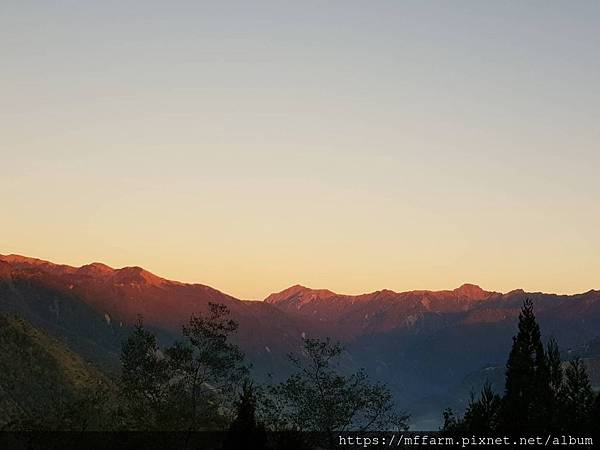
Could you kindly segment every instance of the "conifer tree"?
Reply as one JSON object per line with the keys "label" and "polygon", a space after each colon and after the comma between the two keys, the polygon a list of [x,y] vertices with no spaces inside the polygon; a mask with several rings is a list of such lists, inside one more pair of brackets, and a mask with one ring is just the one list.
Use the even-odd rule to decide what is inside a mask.
{"label": "conifer tree", "polygon": [[547,356],[550,379],[550,387],[553,393],[556,398],[560,397],[563,387],[564,372],[562,366],[562,362],[560,357],[560,353],[557,342],[554,338],[551,338],[547,346]]}
{"label": "conifer tree", "polygon": [[505,393],[502,417],[502,426],[506,431],[515,433],[541,431],[547,428],[547,419],[550,402],[552,397],[550,385],[550,372],[540,333],[540,329],[534,314],[532,300],[526,299],[519,316],[518,333],[513,339],[513,344],[507,364]]}
{"label": "conifer tree", "polygon": [[486,382],[481,392],[480,398],[477,400],[472,399],[465,413],[463,420],[464,425],[469,432],[476,433],[486,433],[496,431],[499,425],[501,402],[500,396],[493,392],[490,382]]}
{"label": "conifer tree", "polygon": [[493,393],[489,384],[485,386],[478,401],[472,398],[462,418],[457,417],[450,408],[443,411],[444,424],[441,431],[447,433],[483,433],[493,431],[499,431],[520,435],[542,432],[588,433],[600,430],[600,394],[595,396],[583,361],[579,359],[570,361],[565,371],[557,343],[554,339],[550,339],[545,352],[541,341],[540,330],[533,312],[533,303],[526,299],[519,316],[518,334],[513,338],[513,344],[507,364],[505,395],[501,398]]}
{"label": "conifer tree", "polygon": [[483,434],[497,431],[499,429],[502,409],[502,399],[498,394],[494,393],[490,383],[487,380],[477,400],[472,392],[469,404],[462,418],[458,418],[450,407],[443,411],[444,424],[440,431],[450,433],[481,433]]}
{"label": "conifer tree", "polygon": [[551,338],[547,346],[547,356],[551,397],[549,407],[548,428],[553,431],[560,431],[564,426],[564,376],[564,372],[557,342],[554,338]]}
{"label": "conifer tree", "polygon": [[565,384],[564,406],[565,410],[565,430],[569,432],[585,431],[586,426],[592,411],[594,400],[594,396],[584,363],[580,358],[570,361],[565,373],[566,377]]}

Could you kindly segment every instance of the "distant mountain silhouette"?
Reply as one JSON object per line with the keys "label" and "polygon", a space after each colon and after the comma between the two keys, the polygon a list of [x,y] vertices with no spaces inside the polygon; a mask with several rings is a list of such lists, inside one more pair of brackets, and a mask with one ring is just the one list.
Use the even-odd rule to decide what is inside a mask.
{"label": "distant mountain silhouette", "polygon": [[285,376],[288,370],[286,353],[300,351],[303,338],[311,336],[330,337],[342,341],[347,349],[344,364],[349,370],[364,367],[376,378],[388,383],[399,401],[425,426],[434,426],[443,407],[460,403],[466,380],[482,380],[488,367],[503,367],[516,326],[516,319],[523,301],[527,296],[533,300],[545,339],[554,335],[563,350],[573,355],[600,339],[600,290],[576,295],[528,293],[518,289],[505,294],[487,291],[474,284],[465,284],[454,290],[396,292],[385,290],[359,295],[343,295],[324,289],[312,289],[298,285],[270,295],[263,301],[242,301],[206,285],[181,283],[161,278],[139,267],[112,268],[100,263],[92,263],[78,268],[15,255],[0,256],[0,312],[16,313],[66,343],[70,349],[95,362],[108,371],[116,371],[121,341],[141,315],[146,325],[153,328],[163,342],[174,340],[190,315],[205,312],[209,302],[223,303],[231,309],[232,316],[241,323],[237,339],[253,363],[255,372],[263,375],[271,372],[275,378]]}

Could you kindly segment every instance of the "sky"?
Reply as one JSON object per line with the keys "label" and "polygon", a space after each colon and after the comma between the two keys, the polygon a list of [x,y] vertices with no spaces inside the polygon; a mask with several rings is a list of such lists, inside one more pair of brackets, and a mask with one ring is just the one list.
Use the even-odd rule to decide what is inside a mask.
{"label": "sky", "polygon": [[600,1],[333,1],[329,2],[73,1],[0,1],[0,254],[14,253],[75,265],[98,261],[117,267],[138,265],[166,278],[206,284],[243,299],[259,299],[296,283],[352,294],[378,290],[449,289],[468,281],[497,292],[518,289],[572,294],[600,287]]}

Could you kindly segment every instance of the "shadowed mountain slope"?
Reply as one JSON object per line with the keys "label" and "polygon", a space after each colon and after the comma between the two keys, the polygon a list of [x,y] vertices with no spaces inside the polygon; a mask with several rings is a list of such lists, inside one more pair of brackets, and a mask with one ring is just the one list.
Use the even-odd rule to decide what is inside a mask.
{"label": "shadowed mountain slope", "polygon": [[0,315],[0,426],[12,420],[25,417],[33,411],[45,409],[49,411],[85,390],[100,384],[106,384],[104,377],[91,365],[69,350],[61,343],[20,319],[5,315]]}
{"label": "shadowed mountain slope", "polygon": [[[533,300],[545,340],[554,335],[564,352],[600,339],[600,291],[571,295],[532,293],[516,290],[505,294],[487,291],[473,284],[467,284],[453,290],[396,292],[385,290],[359,295],[341,295],[325,289],[316,290],[297,285],[271,295],[264,301],[242,301],[205,285],[182,283],[166,280],[137,267],[114,269],[98,262],[78,268],[13,255],[0,257],[0,311],[17,313],[38,327],[59,338],[77,353],[113,371],[117,370],[121,341],[139,317],[165,342],[175,340],[191,315],[206,312],[209,301],[227,305],[240,326],[236,339],[259,375],[271,373],[278,379],[288,374],[287,354],[300,352],[303,337],[329,337],[343,342],[347,348],[342,363],[349,371],[364,367],[374,378],[388,383],[401,404],[422,414],[426,421],[439,420],[439,411],[451,401],[448,396],[470,374],[492,367],[503,367],[514,333],[520,308],[526,296]],[[421,407],[430,404],[429,413]]]}
{"label": "shadowed mountain slope", "polygon": [[224,304],[230,308],[233,317],[241,324],[236,338],[262,371],[277,371],[286,361],[286,353],[301,347],[302,333],[314,334],[313,327],[303,319],[290,316],[276,307],[263,302],[241,301],[210,287],[198,284],[187,284],[166,280],[137,267],[114,269],[96,262],[79,268],[18,256],[0,256],[0,311],[16,313],[67,343],[71,349],[92,359],[112,371],[116,370],[122,340],[129,332],[131,327],[141,318],[147,326],[155,331],[163,342],[172,341],[180,334],[182,325],[186,323],[192,315],[206,312],[210,302]]}

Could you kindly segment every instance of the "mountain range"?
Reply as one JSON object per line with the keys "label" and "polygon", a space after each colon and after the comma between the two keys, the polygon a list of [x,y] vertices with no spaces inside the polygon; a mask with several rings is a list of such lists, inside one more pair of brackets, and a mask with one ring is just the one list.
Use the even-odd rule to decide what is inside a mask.
{"label": "mountain range", "polygon": [[171,342],[179,337],[182,325],[193,315],[207,311],[209,302],[226,304],[240,326],[236,339],[253,365],[255,375],[263,380],[270,373],[275,379],[285,377],[290,371],[287,353],[301,353],[302,340],[307,337],[329,337],[344,344],[343,370],[365,368],[372,377],[388,384],[400,405],[412,413],[414,425],[430,429],[438,423],[443,407],[463,407],[471,389],[477,390],[487,378],[501,388],[504,366],[516,327],[518,314],[524,298],[533,299],[544,339],[555,336],[565,356],[582,355],[593,368],[600,353],[600,291],[594,290],[576,295],[558,295],[515,290],[507,293],[491,292],[472,284],[465,284],[455,290],[398,292],[383,290],[356,296],[339,294],[323,289],[312,289],[298,285],[270,295],[263,301],[243,301],[208,286],[166,280],[138,267],[115,269],[100,263],[76,267],[15,255],[0,256],[0,313],[16,314],[67,346],[69,351],[108,374],[117,374],[121,342],[138,320],[154,331],[163,343]]}

